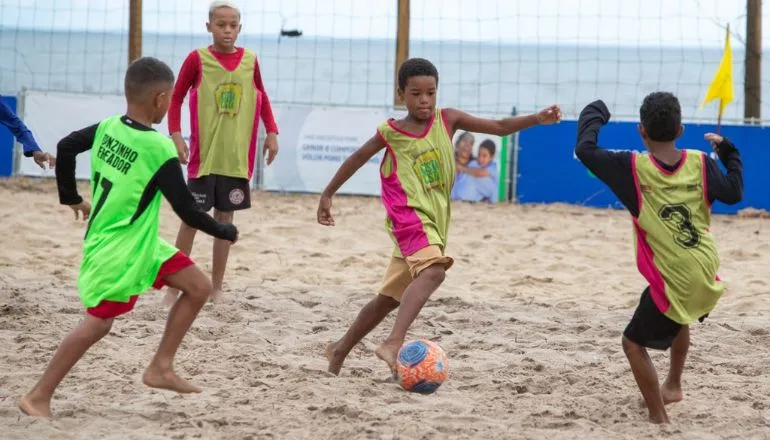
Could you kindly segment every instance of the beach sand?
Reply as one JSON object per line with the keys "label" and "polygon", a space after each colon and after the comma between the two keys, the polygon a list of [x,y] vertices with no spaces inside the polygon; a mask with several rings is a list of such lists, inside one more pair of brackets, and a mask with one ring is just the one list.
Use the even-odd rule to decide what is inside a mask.
{"label": "beach sand", "polygon": [[[714,216],[713,227],[722,259],[721,274],[730,288],[706,323],[693,325],[691,350],[684,377],[685,401],[669,406],[670,426],[649,425],[619,340],[645,285],[634,264],[630,218],[626,212],[558,205],[538,206],[455,204],[448,253],[457,261],[411,330],[410,337],[425,337],[440,343],[449,357],[450,378],[434,396],[408,394],[389,381],[386,366],[374,356],[374,349],[390,330],[391,316],[352,352],[338,378],[325,372],[324,346],[342,335],[359,310],[376,292],[392,248],[383,226],[383,210],[377,198],[337,197],[335,201],[336,228],[321,227],[315,223],[317,196],[254,193],[252,210],[235,213],[241,241],[231,249],[223,303],[206,305],[176,357],[179,374],[206,389],[202,394],[183,396],[142,386],[141,375],[160,339],[168,310],[161,305],[162,292],[142,296],[133,313],[117,320],[110,335],[93,347],[62,383],[53,401],[54,420],[27,418],[17,408],[17,399],[36,382],[61,339],[84,314],[75,289],[84,227],[58,200],[53,180],[13,179],[0,182],[0,346],[0,423],[3,439],[460,439],[670,438],[675,439],[770,438],[770,383],[766,371],[770,354],[768,262],[770,253],[768,219]],[[192,256],[208,272],[211,261],[211,238],[199,233]],[[179,223],[169,206],[163,205],[161,234],[173,244]],[[662,380],[668,367],[668,353],[652,352]]]}

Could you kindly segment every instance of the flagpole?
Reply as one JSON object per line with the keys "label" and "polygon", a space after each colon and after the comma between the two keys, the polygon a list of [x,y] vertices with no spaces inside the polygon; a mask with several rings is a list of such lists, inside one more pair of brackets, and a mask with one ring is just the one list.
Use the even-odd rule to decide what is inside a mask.
{"label": "flagpole", "polygon": [[722,98],[720,98],[720,102],[718,110],[718,116],[716,128],[716,134],[720,134],[721,125],[722,117],[722,110],[721,112],[722,106],[722,102],[723,102]]}

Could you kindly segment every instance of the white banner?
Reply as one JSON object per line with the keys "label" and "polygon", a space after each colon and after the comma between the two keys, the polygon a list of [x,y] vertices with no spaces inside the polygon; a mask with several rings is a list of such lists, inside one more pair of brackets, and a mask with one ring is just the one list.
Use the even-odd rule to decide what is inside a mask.
{"label": "white banner", "polygon": [[[33,134],[42,150],[55,154],[58,142],[72,132],[97,123],[111,116],[125,113],[126,109],[125,97],[116,95],[91,95],[27,91],[23,98],[23,111],[22,118]],[[19,174],[29,176],[52,176],[54,172],[40,169],[31,159],[23,158],[19,168]],[[90,151],[78,154],[76,173],[77,179],[90,179]],[[190,127],[188,106],[186,101],[182,107],[181,122],[183,135],[189,142]],[[167,122],[165,118],[160,124],[154,126],[160,133],[168,134]],[[182,166],[183,170],[186,176],[186,167]]]}
{"label": "white banner", "polygon": [[[346,159],[376,133],[377,126],[394,114],[385,110],[337,108],[319,108],[292,106],[281,106],[274,109],[281,133],[279,154],[272,165],[264,169],[263,185],[266,190],[277,191],[321,193],[345,159]],[[380,152],[366,164],[340,189],[339,194],[380,195],[379,165],[385,152]]]}
{"label": "white banner", "polygon": [[[273,191],[321,193],[344,160],[376,133],[377,126],[390,117],[400,118],[404,112],[381,109],[341,108],[317,108],[306,106],[276,105],[273,110],[281,132],[279,139],[280,150],[276,159],[270,167],[264,167],[264,161],[260,161],[256,173],[262,173],[263,189]],[[44,151],[55,152],[57,143],[71,132],[99,122],[108,117],[126,112],[124,96],[107,96],[27,91],[23,98],[23,119],[30,128]],[[380,152],[366,164],[340,189],[339,193],[363,195],[380,195],[379,166],[384,152]],[[454,139],[458,152],[461,144],[471,144],[473,151],[470,156],[474,159],[481,155],[479,149],[483,142],[495,143],[494,152],[490,155],[495,167],[499,161],[500,137],[475,135],[473,140],[461,142],[462,133],[457,133]],[[494,189],[486,190],[487,186],[494,187],[495,183],[469,177],[468,181],[458,186],[455,197],[461,199],[487,198],[465,196],[483,190],[494,194]],[[86,152],[78,156],[76,176],[80,179],[88,179],[90,175],[90,153]],[[52,171],[43,171],[30,160],[25,158],[20,165],[20,174],[31,176],[51,175]],[[181,122],[183,136],[189,141],[190,127],[188,106],[186,101],[182,108]],[[165,119],[154,128],[167,135],[167,123]],[[469,167],[480,167],[475,161]]]}

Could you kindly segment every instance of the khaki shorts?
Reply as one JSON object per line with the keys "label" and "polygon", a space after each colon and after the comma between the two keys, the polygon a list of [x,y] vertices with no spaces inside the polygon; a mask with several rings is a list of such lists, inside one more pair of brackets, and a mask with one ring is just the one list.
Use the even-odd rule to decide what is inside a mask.
{"label": "khaki shorts", "polygon": [[435,264],[442,264],[446,270],[453,265],[454,261],[451,257],[443,255],[440,247],[436,245],[430,245],[405,258],[393,257],[385,273],[382,285],[380,289],[380,294],[394,299],[399,301],[409,284],[425,269]]}

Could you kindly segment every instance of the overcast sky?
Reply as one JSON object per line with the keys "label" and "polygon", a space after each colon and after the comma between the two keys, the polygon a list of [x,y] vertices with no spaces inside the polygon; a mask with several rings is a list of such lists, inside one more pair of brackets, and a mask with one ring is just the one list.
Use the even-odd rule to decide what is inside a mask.
{"label": "overcast sky", "polygon": [[[745,31],[745,0],[411,0],[411,36],[415,39],[441,39],[486,40],[492,42],[537,42],[603,44],[638,44],[678,46],[720,46],[724,40],[724,32],[719,26],[729,22],[734,35],[734,47],[738,48]],[[278,34],[282,24],[288,29],[302,29],[306,36],[377,38],[391,38],[395,35],[397,0],[240,0],[243,14],[244,33]],[[118,31],[127,29],[129,0],[0,0],[0,23],[4,26],[49,29],[109,30]],[[143,26],[146,32],[167,32],[187,34],[204,31],[209,0],[144,0]],[[770,32],[764,32],[765,46],[770,36]]]}

